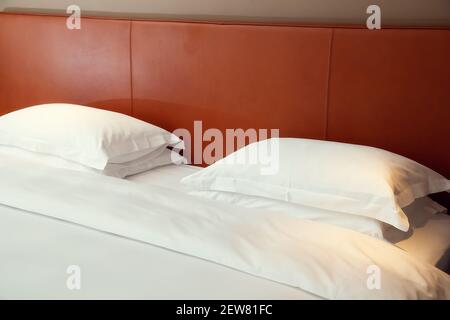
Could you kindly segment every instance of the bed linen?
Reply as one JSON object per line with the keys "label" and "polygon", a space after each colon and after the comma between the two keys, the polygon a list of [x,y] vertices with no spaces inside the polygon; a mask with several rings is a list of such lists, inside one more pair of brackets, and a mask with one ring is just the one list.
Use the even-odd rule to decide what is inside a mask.
{"label": "bed linen", "polygon": [[[404,236],[393,242],[396,246],[407,251],[415,257],[433,265],[449,273],[450,269],[450,215],[444,213],[438,214],[433,217],[429,218],[427,222],[417,227],[412,235]],[[201,168],[188,165],[170,165],[157,168],[137,175],[131,176],[128,179],[139,183],[158,186],[162,186],[166,188],[186,193],[190,193],[192,191],[186,184],[180,183],[181,179],[203,169]],[[398,233],[404,233],[395,229],[395,236],[398,237]]]}
{"label": "bed linen", "polygon": [[[179,299],[183,300],[216,299],[321,299],[316,296],[302,290],[250,275],[207,261],[154,246],[51,218],[0,205],[0,299]],[[71,265],[81,266],[81,290],[69,290],[66,286],[67,268]]]}
{"label": "bed linen", "polygon": [[155,151],[164,146],[175,146],[182,149],[184,145],[180,138],[164,129],[127,115],[106,110],[78,105],[61,103],[54,103],[33,106],[17,110],[0,117],[0,145],[20,148],[29,151],[55,156],[99,170],[103,170],[109,164],[120,164],[136,160]]}
{"label": "bed linen", "polygon": [[53,167],[79,171],[88,172],[120,178],[122,178],[151,170],[151,169],[170,164],[180,164],[185,162],[185,159],[176,152],[169,149],[163,146],[156,150],[135,160],[123,163],[107,163],[104,169],[100,170],[85,166],[76,162],[66,160],[62,158],[41,153],[32,152],[18,148],[0,145],[0,157],[15,157],[25,159],[36,166],[49,166]]}
{"label": "bed linen", "polygon": [[[46,167],[38,170],[16,159],[9,161],[3,159],[0,163],[0,204],[83,225],[98,230],[115,234],[207,260],[260,277],[307,291],[324,298],[388,298],[395,299],[418,298],[450,298],[450,281],[449,276],[430,265],[417,260],[406,252],[379,240],[345,229],[282,215],[258,212],[248,209],[236,212],[235,208],[196,198],[163,187],[147,186],[120,179]],[[381,290],[369,290],[367,283],[367,269],[375,265],[382,271]]]}
{"label": "bed linen", "polygon": [[396,243],[397,246],[410,253],[419,259],[425,261],[450,274],[450,215],[443,213],[445,214],[437,214],[432,218],[423,226],[414,230],[414,234],[410,237]]}
{"label": "bed linen", "polygon": [[258,196],[290,203],[376,219],[406,232],[410,229],[409,219],[402,209],[415,201],[430,194],[450,190],[450,181],[436,172],[410,159],[383,149],[361,145],[311,139],[289,138],[272,138],[248,144],[201,171],[182,180],[193,188],[202,191],[214,191],[235,193],[250,196]]}
{"label": "bed linen", "polygon": [[374,237],[379,239],[383,239],[383,224],[376,220],[365,217],[355,215],[343,214],[339,212],[308,207],[307,210],[302,210],[301,205],[295,205],[280,201],[259,197],[254,197],[231,193],[208,191],[198,191],[181,182],[183,178],[200,171],[202,168],[185,165],[181,166],[166,166],[161,168],[161,170],[152,170],[130,177],[130,180],[137,181],[154,185],[160,185],[187,193],[198,198],[208,198],[215,201],[226,202],[239,207],[245,207],[263,210],[269,210],[273,212],[282,212],[306,219],[334,225],[357,231]]}

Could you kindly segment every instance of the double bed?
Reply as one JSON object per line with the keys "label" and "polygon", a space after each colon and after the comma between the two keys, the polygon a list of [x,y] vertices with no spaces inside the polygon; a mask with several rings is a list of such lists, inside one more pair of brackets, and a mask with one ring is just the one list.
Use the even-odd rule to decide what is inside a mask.
{"label": "double bed", "polygon": [[[438,192],[448,200],[450,161],[447,127],[442,122],[450,117],[450,40],[449,28],[387,28],[373,32],[357,26],[268,25],[83,18],[81,30],[68,30],[63,16],[54,16],[0,13],[0,214],[0,299],[426,299],[450,299],[450,218],[445,208],[425,196]],[[294,145],[297,153],[305,147],[308,152],[282,160],[287,185],[256,183],[250,191],[238,183],[243,167],[217,181],[209,177],[230,155],[225,145],[214,151],[206,162],[203,156],[213,140],[211,133],[225,133],[229,130],[278,130],[282,142]],[[138,160],[139,143],[127,140],[134,132],[124,125],[116,137],[114,125],[127,114],[143,128],[149,124],[168,133],[189,133],[182,137],[187,164],[177,158],[173,165],[163,159],[164,152],[173,154],[174,141],[157,147],[158,155],[130,169],[127,164]],[[130,147],[127,153],[97,159],[82,157],[69,147],[104,148],[103,142],[122,136],[127,137],[117,149]],[[104,125],[106,135],[94,141],[101,128],[80,121],[70,128],[72,116],[55,123],[52,112],[60,108],[84,119],[95,113],[94,122]],[[214,182],[200,191],[184,181],[203,175]],[[25,143],[12,144],[18,135],[47,131],[45,138],[34,136]],[[317,181],[320,189],[338,180],[336,194],[317,196]],[[11,124],[6,121],[25,109],[40,112]],[[307,181],[316,189],[279,192]],[[359,191],[366,189],[375,192],[378,186],[387,194],[374,199]],[[48,139],[60,144],[61,154],[52,152]],[[223,192],[221,201],[213,194],[198,196],[202,191]],[[12,146],[33,153],[26,155],[7,150]],[[343,213],[357,219],[337,223]],[[389,217],[383,210],[382,201],[389,202]],[[70,285],[75,275],[79,277],[74,288]],[[412,223],[413,216],[420,217],[422,222]],[[410,208],[419,200],[426,204]],[[367,230],[357,231],[368,221]],[[43,144],[33,151],[32,143]],[[218,190],[221,181],[230,183]],[[132,154],[134,158],[115,159]],[[241,196],[235,199],[230,190]]]}
{"label": "double bed", "polygon": [[[208,299],[243,299],[247,300],[272,299],[322,299],[324,298],[297,287],[276,282],[197,257],[129,238],[125,234],[103,231],[61,219],[2,205],[0,209],[1,224],[0,229],[1,241],[0,256],[2,256],[0,297],[5,299],[179,299],[183,300]],[[390,244],[408,252],[411,256],[426,263],[448,271],[450,242],[449,230],[450,226],[450,217],[445,213],[435,215],[421,228],[416,229],[412,236],[395,244]],[[173,195],[173,201],[180,201],[175,192],[189,194],[189,188],[179,182],[182,178],[203,169],[187,165],[167,165],[127,178],[133,184],[161,187],[163,192]],[[69,276],[68,267],[72,265],[80,266],[82,274],[81,290],[68,290],[66,282]],[[326,259],[317,266],[318,274],[334,266],[320,265],[333,262]],[[71,194],[63,194],[59,196],[70,198]],[[193,210],[189,207],[184,207],[186,211]],[[182,201],[178,203],[181,207],[185,205]],[[283,270],[283,264],[278,265]]]}

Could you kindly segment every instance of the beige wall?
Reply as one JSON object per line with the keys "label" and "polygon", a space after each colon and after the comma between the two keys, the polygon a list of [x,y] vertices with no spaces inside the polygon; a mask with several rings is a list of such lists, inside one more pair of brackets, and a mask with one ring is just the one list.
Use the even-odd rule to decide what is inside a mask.
{"label": "beige wall", "polygon": [[439,25],[450,26],[450,0],[0,0],[0,10],[11,11],[29,11],[60,12],[70,4],[78,4],[87,13],[101,15],[131,17],[181,18],[231,20],[266,21],[290,21],[312,23],[365,23],[366,14],[365,10],[369,4],[379,4],[382,9],[382,22],[386,25]]}

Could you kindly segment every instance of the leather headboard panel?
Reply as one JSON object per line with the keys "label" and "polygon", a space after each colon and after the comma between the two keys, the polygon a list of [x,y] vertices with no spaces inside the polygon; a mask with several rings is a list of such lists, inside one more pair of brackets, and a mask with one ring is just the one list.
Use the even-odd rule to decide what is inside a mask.
{"label": "leather headboard panel", "polygon": [[317,138],[376,146],[410,157],[449,177],[450,173],[450,154],[447,125],[450,113],[450,29],[386,29],[375,31],[351,27],[264,26],[260,25],[140,21],[82,18],[82,30],[67,30],[65,17],[43,16],[0,13],[0,114],[31,105],[53,102],[77,103],[126,113],[171,130],[184,127],[192,132],[193,120],[203,120],[203,129],[216,128],[220,130],[242,128],[268,129],[279,128],[281,136]]}
{"label": "leather headboard panel", "polygon": [[203,130],[210,128],[226,129],[243,128],[267,129],[280,128],[281,136],[325,138],[325,128],[328,70],[331,39],[331,29],[321,28],[270,26],[230,25],[137,21],[132,23],[133,111],[135,116],[169,129],[184,128],[192,130],[194,120],[202,120]]}
{"label": "leather headboard panel", "polygon": [[28,106],[42,103],[59,102],[77,103],[92,106],[106,108],[125,113],[131,112],[130,72],[130,47],[129,43],[130,21],[125,21],[94,19],[82,19],[81,30],[69,30],[66,26],[66,17],[33,16],[9,14],[0,14],[0,108],[3,113]]}
{"label": "leather headboard panel", "polygon": [[404,155],[436,170],[450,178],[450,137],[448,127],[450,116],[450,30],[388,29],[375,32],[356,29],[336,29],[334,33],[331,67],[327,139],[380,147]]}

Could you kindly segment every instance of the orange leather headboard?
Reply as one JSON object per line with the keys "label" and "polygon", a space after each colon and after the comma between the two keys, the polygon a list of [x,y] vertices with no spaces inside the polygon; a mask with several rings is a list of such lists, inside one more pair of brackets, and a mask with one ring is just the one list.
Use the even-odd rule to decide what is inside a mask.
{"label": "orange leather headboard", "polygon": [[75,103],[105,108],[124,113],[131,113],[130,44],[130,23],[126,21],[95,19],[83,19],[81,30],[67,30],[66,25],[66,18],[62,17],[4,14],[0,14],[0,114],[28,106],[42,103],[59,102]]}
{"label": "orange leather headboard", "polygon": [[185,128],[192,130],[193,120],[203,120],[203,129],[216,128],[221,130],[239,128],[271,129],[279,127],[281,136],[302,137],[333,140],[377,146],[412,158],[450,177],[450,152],[446,127],[450,112],[450,29],[386,29],[375,31],[354,27],[265,26],[259,25],[119,20],[83,18],[81,30],[68,31],[63,17],[40,16],[13,14],[0,14],[0,114],[30,105],[47,102],[70,102],[105,108],[129,114],[168,129]]}
{"label": "orange leather headboard", "polygon": [[133,22],[132,33],[133,86],[134,112],[136,116],[150,120],[173,129],[183,127],[191,128],[194,120],[202,120],[204,127],[223,128],[282,128],[282,135],[325,138],[325,125],[329,50],[331,35],[331,29],[259,26],[219,25],[153,22]]}
{"label": "orange leather headboard", "polygon": [[374,32],[364,30],[336,29],[334,33],[331,67],[327,139],[369,145],[383,148],[411,158],[450,177],[450,137],[448,126],[450,119],[450,30],[390,29]]}
{"label": "orange leather headboard", "polygon": [[227,129],[280,128],[280,135],[324,139],[325,135],[329,51],[331,40],[331,29],[264,26],[226,25],[156,22],[132,22],[132,44],[133,112],[136,117],[170,129],[185,128],[194,133],[193,122],[202,119],[202,129],[217,128],[223,132]]}

